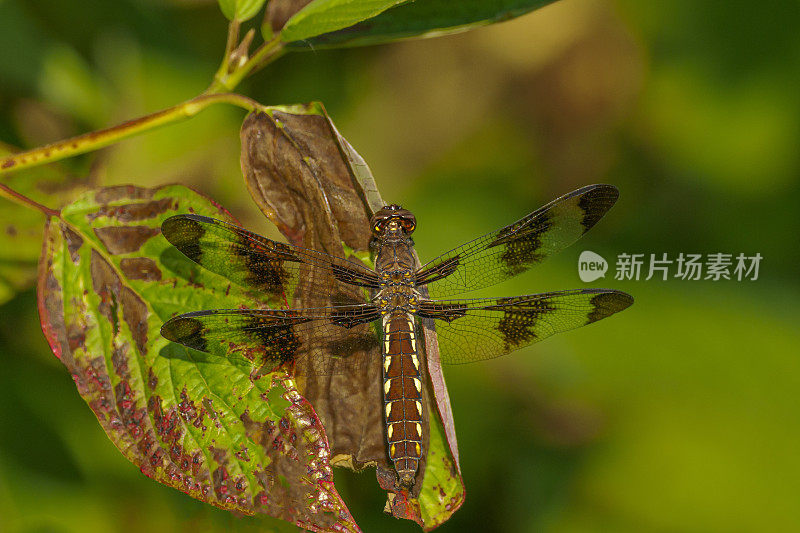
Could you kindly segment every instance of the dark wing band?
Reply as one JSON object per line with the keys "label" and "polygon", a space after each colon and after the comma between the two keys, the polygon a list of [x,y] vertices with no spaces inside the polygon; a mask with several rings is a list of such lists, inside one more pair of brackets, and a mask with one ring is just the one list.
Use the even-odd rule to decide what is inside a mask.
{"label": "dark wing band", "polygon": [[427,286],[431,298],[447,297],[496,284],[522,272],[572,244],[594,225],[613,206],[619,195],[617,188],[610,185],[591,185],[574,191],[551,202],[510,225],[471,241],[442,255],[419,268],[416,273],[417,286]]}
{"label": "dark wing band", "polygon": [[577,328],[595,322],[627,308],[633,303],[633,298],[625,292],[607,289],[584,289],[563,291],[516,297],[434,301],[421,301],[416,316],[435,319],[442,363],[458,364],[498,357],[539,341],[554,334]]}
{"label": "dark wing band", "polygon": [[167,339],[193,349],[226,357],[244,358],[269,370],[282,365],[291,365],[311,358],[311,368],[317,374],[331,374],[354,371],[365,364],[368,357],[376,357],[374,350],[379,350],[379,332],[369,324],[380,318],[380,312],[374,304],[302,309],[222,309],[193,312],[177,316],[165,322],[161,329],[161,335]]}
{"label": "dark wing band", "polygon": [[267,299],[275,302],[292,301],[297,288],[301,283],[307,292],[325,291],[324,294],[336,294],[337,283],[370,289],[378,288],[379,281],[375,272],[361,264],[319,252],[271,240],[234,225],[208,217],[190,214],[172,216],[162,223],[162,233],[166,239],[189,259],[243,287],[255,289],[264,293]]}

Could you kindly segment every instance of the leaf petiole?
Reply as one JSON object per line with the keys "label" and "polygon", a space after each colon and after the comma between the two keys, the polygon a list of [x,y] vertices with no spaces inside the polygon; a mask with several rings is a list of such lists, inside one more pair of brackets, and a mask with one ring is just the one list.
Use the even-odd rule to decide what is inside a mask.
{"label": "leaf petiole", "polygon": [[9,200],[19,205],[37,210],[41,212],[48,217],[60,217],[60,211],[50,208],[39,203],[16,191],[4,184],[0,182],[0,196]]}

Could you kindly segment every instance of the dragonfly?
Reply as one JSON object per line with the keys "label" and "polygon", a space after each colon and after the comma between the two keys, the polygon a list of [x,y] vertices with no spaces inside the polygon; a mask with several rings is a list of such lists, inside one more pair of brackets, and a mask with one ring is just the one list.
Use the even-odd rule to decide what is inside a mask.
{"label": "dragonfly", "polygon": [[[359,371],[352,354],[366,346],[372,357],[381,357],[384,435],[387,453],[401,487],[410,488],[415,482],[424,450],[423,397],[425,374],[418,343],[423,321],[435,322],[441,363],[459,364],[499,357],[559,333],[599,321],[633,305],[633,297],[619,290],[588,288],[507,297],[452,299],[471,291],[488,287],[518,275],[575,242],[604,216],[619,197],[618,189],[610,184],[589,185],[555,199],[513,223],[450,250],[421,266],[416,262],[412,234],[417,226],[414,214],[398,205],[387,205],[372,215],[370,248],[374,258],[374,268],[355,258],[343,258],[266,238],[232,224],[196,214],[183,214],[167,218],[162,225],[162,235],[189,259],[236,284],[284,304],[280,308],[199,310],[175,316],[164,323],[160,331],[164,338],[196,350],[212,352],[215,346],[242,347],[276,368],[309,360],[314,372]],[[322,307],[289,307],[289,303],[302,294],[326,295],[333,304]]]}

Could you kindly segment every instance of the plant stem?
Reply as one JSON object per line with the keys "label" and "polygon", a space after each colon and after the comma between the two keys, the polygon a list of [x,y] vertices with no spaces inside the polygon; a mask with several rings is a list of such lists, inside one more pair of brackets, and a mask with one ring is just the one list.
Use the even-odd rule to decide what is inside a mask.
{"label": "plant stem", "polygon": [[[112,127],[92,132],[30,150],[6,156],[0,160],[0,175],[10,172],[53,162],[99,149],[143,132],[191,118],[209,106],[219,103],[225,103],[238,106],[251,112],[265,108],[261,104],[250,98],[230,92],[246,77],[282,55],[283,45],[279,36],[261,45],[242,65],[231,65],[231,58],[239,39],[240,22],[234,20],[229,25],[224,57],[211,85],[203,94],[176,105],[148,115],[127,121]],[[20,205],[37,210],[50,217],[60,217],[60,212],[45,206],[15,191],[5,184],[0,183],[0,196]],[[247,47],[250,41],[247,36],[244,41],[240,46]]]}
{"label": "plant stem", "polygon": [[181,121],[192,117],[209,106],[219,103],[225,103],[235,105],[251,111],[263,108],[258,102],[242,95],[227,93],[204,94],[169,108],[145,116],[130,120],[109,128],[96,131],[9,156],[0,160],[0,174],[49,163],[102,148],[134,135],[159,127]]}
{"label": "plant stem", "polygon": [[45,206],[15,191],[6,185],[1,183],[0,184],[0,197],[3,197],[19,205],[37,210],[49,217],[60,217],[60,212]]}
{"label": "plant stem", "polygon": [[223,72],[221,67],[213,81],[204,94],[216,94],[220,92],[232,90],[246,77],[282,55],[285,51],[279,34],[273,39],[262,44],[246,62],[231,73]]}
{"label": "plant stem", "polygon": [[226,45],[222,61],[218,70],[214,77],[214,80],[221,79],[229,74],[230,62],[231,55],[236,47],[239,38],[240,22],[235,19],[229,22]]}

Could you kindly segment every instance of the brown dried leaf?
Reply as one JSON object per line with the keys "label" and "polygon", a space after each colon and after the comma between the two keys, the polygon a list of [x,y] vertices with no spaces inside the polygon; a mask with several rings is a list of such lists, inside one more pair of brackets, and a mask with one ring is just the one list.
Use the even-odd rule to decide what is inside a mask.
{"label": "brown dried leaf", "polygon": [[[248,116],[241,129],[243,174],[255,201],[292,243],[340,257],[345,257],[343,242],[356,252],[366,252],[369,240],[369,213],[355,191],[351,175],[337,145],[326,117],[318,114],[296,114],[275,110],[271,114],[259,113]],[[388,467],[383,440],[381,411],[367,407],[381,404],[380,353],[367,357],[370,364],[361,375],[316,376],[303,368],[296,369],[303,392],[315,407],[326,428],[334,460],[358,470],[369,464],[381,463]],[[326,306],[335,304],[327,296],[318,294],[306,294],[293,302],[293,306]],[[349,296],[356,300],[363,297],[356,288]],[[352,221],[341,229],[337,218]]]}
{"label": "brown dried leaf", "polygon": [[[338,132],[320,104],[279,108],[251,115],[244,122],[241,133],[243,174],[256,203],[292,243],[345,258],[345,247],[357,258],[365,259],[371,234],[368,218],[384,205],[368,167],[364,161]],[[390,492],[387,510],[397,517],[415,520],[428,530],[446,521],[463,502],[463,485],[461,481],[454,428],[447,392],[438,359],[438,345],[432,324],[425,324],[425,347],[432,390],[425,389],[425,449],[430,451],[422,462],[416,484],[409,493],[396,486],[396,475],[388,459],[383,432],[380,348],[374,347],[356,357],[367,357],[369,364],[362,373],[320,377],[303,368],[298,368],[298,384],[303,394],[314,406],[326,430],[333,455],[332,464],[359,470],[368,465],[376,466],[380,486]],[[306,293],[292,304],[296,306],[325,306],[335,304],[328,296]]]}

